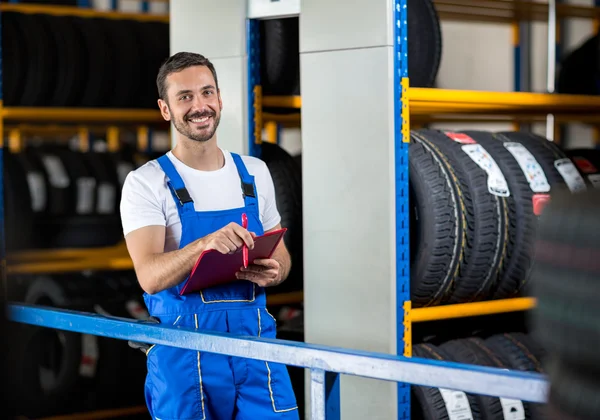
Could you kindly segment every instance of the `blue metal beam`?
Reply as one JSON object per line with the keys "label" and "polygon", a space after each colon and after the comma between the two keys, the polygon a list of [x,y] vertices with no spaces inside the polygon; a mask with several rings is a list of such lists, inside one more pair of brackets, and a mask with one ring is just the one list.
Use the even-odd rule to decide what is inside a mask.
{"label": "blue metal beam", "polygon": [[[535,402],[546,402],[548,385],[545,376],[535,373],[511,371],[500,369],[385,354],[281,340],[241,336],[209,331],[203,331],[158,324],[151,324],[131,319],[24,304],[9,304],[8,309],[9,319],[16,322],[125,340],[130,340],[206,352],[261,360],[330,372],[419,385],[460,390],[467,392]],[[326,394],[326,385],[322,390],[323,399]]]}

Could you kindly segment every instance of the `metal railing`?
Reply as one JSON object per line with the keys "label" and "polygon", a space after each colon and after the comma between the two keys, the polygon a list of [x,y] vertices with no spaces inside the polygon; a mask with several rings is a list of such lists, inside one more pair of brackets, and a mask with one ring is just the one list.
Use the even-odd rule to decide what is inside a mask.
{"label": "metal railing", "polygon": [[425,359],[413,358],[283,340],[233,335],[210,331],[202,331],[123,318],[26,304],[9,304],[8,309],[8,318],[16,322],[113,338],[182,348],[192,350],[254,359],[311,369],[311,419],[325,419],[340,418],[339,374],[341,374],[455,390],[471,393],[542,403],[546,402],[548,386],[546,376],[537,373],[523,372]]}

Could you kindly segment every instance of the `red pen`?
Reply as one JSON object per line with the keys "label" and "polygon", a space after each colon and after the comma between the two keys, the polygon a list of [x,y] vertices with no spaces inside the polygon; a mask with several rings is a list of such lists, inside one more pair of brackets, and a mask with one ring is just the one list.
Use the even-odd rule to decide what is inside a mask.
{"label": "red pen", "polygon": [[[243,262],[244,268],[248,268],[248,248],[246,244],[244,243],[242,248],[243,254]],[[246,229],[247,229],[248,219],[247,220],[247,216],[244,212],[242,215],[242,227]]]}

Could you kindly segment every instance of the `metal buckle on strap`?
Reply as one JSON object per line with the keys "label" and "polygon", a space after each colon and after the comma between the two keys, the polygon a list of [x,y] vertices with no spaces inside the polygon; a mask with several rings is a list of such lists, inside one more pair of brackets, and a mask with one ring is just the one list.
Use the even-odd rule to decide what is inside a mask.
{"label": "metal buckle on strap", "polygon": [[189,193],[185,187],[178,189],[174,189],[174,192],[178,199],[181,204],[182,205],[189,202],[193,202],[193,201]]}
{"label": "metal buckle on strap", "polygon": [[253,184],[249,183],[246,183],[242,182],[242,188],[244,196],[253,197],[255,197],[255,194]]}

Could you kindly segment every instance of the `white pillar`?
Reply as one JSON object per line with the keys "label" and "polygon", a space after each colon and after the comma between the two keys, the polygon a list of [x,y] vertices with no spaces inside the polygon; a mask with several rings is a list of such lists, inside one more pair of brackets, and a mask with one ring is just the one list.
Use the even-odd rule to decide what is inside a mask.
{"label": "white pillar", "polygon": [[216,68],[223,104],[222,118],[217,133],[219,146],[232,152],[247,154],[248,149],[247,133],[246,56],[246,31],[245,21],[247,13],[247,0],[170,0],[170,54],[182,51],[197,52],[209,58]]}
{"label": "white pillar", "polygon": [[[307,342],[364,350],[397,354],[396,273],[396,231],[394,137],[394,83],[393,0],[358,0],[353,4],[340,0],[303,0],[300,22],[302,125],[304,232],[305,337]],[[397,384],[341,375],[341,419],[397,419]]]}

